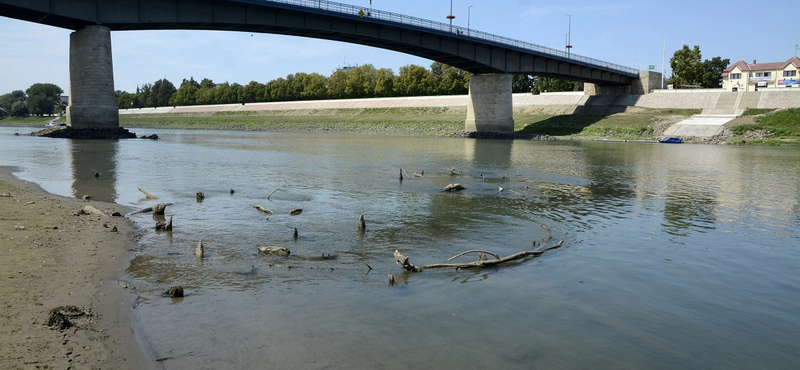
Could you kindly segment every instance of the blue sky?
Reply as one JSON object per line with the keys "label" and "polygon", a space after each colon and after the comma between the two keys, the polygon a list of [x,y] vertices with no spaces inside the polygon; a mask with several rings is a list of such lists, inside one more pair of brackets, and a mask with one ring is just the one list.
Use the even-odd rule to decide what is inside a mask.
{"label": "blue sky", "polygon": [[[558,49],[563,49],[571,20],[572,53],[643,69],[652,64],[660,71],[665,37],[667,74],[670,56],[684,44],[700,46],[704,60],[719,56],[732,61],[782,62],[795,55],[800,39],[800,6],[796,0],[728,1],[569,0],[553,1],[515,0],[452,0],[455,26],[465,30],[468,23],[474,29]],[[111,33],[116,90],[134,92],[139,85],[166,78],[178,86],[184,78],[209,78],[214,81],[246,84],[253,80],[264,83],[276,78],[299,72],[329,74],[339,66],[371,64],[378,68],[390,68],[397,72],[399,67],[410,64],[430,66],[429,60],[380,49],[329,41],[285,36],[231,32],[189,31],[119,31]],[[26,89],[36,82],[54,83],[68,91],[69,45],[69,30],[0,17],[0,94]],[[373,8],[444,22],[450,10],[450,0],[373,0]],[[343,3],[369,7],[369,0],[339,0]]]}

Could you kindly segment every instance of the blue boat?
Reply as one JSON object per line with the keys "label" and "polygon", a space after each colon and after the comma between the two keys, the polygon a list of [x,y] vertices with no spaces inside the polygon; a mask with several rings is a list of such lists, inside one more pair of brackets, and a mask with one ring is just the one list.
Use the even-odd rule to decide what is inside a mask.
{"label": "blue boat", "polygon": [[679,138],[675,137],[667,137],[660,140],[658,141],[661,143],[679,144],[684,142]]}

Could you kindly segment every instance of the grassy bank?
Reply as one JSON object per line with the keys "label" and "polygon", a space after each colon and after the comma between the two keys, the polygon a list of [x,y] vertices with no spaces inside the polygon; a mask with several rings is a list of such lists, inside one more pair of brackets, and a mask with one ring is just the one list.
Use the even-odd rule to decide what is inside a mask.
{"label": "grassy bank", "polygon": [[735,136],[728,141],[733,144],[783,145],[800,145],[800,108],[779,110],[752,109],[748,110],[743,113],[743,117],[751,117],[752,121],[746,123],[733,126],[730,128]]}
{"label": "grassy bank", "polygon": [[0,125],[13,126],[34,126],[45,125],[52,120],[56,118],[58,122],[66,122],[66,117],[55,117],[45,116],[41,117],[35,116],[31,116],[27,117],[3,117],[0,121]]}
{"label": "grassy bank", "polygon": [[[420,107],[414,108],[305,109],[261,111],[128,114],[120,114],[120,125],[127,128],[162,129],[205,129],[271,131],[338,131],[393,134],[446,135],[463,131],[467,107]],[[579,139],[657,140],[665,129],[687,117],[702,112],[696,109],[653,109],[637,107],[528,107],[514,109],[515,131],[521,134],[537,134]],[[746,112],[729,127],[734,136],[724,142],[732,144],[785,145],[800,145],[800,109],[775,110],[767,109],[753,109]],[[45,125],[52,117],[27,117],[0,119],[0,125]]]}

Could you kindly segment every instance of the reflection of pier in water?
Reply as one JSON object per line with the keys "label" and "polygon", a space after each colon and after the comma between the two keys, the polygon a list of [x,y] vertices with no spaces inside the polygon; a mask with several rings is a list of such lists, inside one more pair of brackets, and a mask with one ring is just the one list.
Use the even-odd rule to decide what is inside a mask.
{"label": "reflection of pier in water", "polygon": [[[118,140],[79,140],[71,139],[69,143],[71,159],[70,163],[73,177],[72,194],[76,197],[88,196],[94,200],[109,202],[115,202],[117,197],[116,188],[116,168],[117,162]],[[95,170],[99,175],[95,177]]]}

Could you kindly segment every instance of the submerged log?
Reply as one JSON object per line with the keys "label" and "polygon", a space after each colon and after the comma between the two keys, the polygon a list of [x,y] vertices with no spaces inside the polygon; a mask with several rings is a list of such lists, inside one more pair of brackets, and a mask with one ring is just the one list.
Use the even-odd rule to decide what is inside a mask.
{"label": "submerged log", "polygon": [[158,197],[148,192],[140,187],[137,189],[144,194],[147,200],[148,199],[159,199]]}
{"label": "submerged log", "polygon": [[258,246],[258,249],[259,253],[265,254],[269,254],[283,256],[289,256],[291,251],[287,248],[274,246]]}
{"label": "submerged log", "polygon": [[255,205],[251,205],[258,210],[268,214],[273,214],[274,212],[260,205]]}
{"label": "submerged log", "polygon": [[297,208],[290,211],[290,215],[296,216],[294,215],[300,215],[303,211],[303,209]]}
{"label": "submerged log", "polygon": [[476,268],[480,268],[498,265],[515,260],[531,256],[537,256],[542,254],[547,251],[561,247],[564,241],[562,240],[555,245],[549,247],[541,246],[539,249],[519,252],[513,254],[502,258],[488,259],[483,258],[476,261],[464,263],[449,263],[433,264],[420,266],[416,266],[409,262],[409,258],[403,255],[397,250],[394,252],[395,262],[408,271],[420,272],[424,270],[435,269],[453,269]]}

